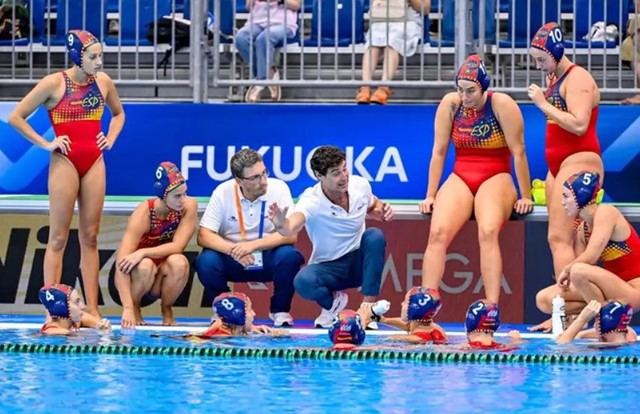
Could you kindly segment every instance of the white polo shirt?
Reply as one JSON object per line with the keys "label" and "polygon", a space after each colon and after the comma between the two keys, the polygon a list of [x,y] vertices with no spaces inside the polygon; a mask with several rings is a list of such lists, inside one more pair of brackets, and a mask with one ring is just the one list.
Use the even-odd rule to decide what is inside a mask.
{"label": "white polo shirt", "polygon": [[330,201],[323,192],[319,183],[305,190],[295,206],[294,211],[302,213],[305,217],[305,227],[312,244],[313,248],[309,264],[320,263],[335,260],[359,248],[362,236],[365,230],[365,221],[368,209],[373,203],[374,199],[370,183],[365,179],[359,176],[350,176],[348,185],[349,207],[349,212]]}
{"label": "white polo shirt", "polygon": [[247,241],[258,239],[262,203],[265,202],[264,211],[263,234],[274,233],[275,229],[268,217],[268,209],[270,204],[276,202],[280,208],[289,207],[289,216],[293,209],[293,201],[289,187],[284,181],[274,178],[268,178],[267,193],[252,202],[245,198],[236,183],[235,179],[231,179],[220,184],[215,188],[199,225],[215,232],[231,242],[242,242],[235,196],[236,188],[240,199]]}

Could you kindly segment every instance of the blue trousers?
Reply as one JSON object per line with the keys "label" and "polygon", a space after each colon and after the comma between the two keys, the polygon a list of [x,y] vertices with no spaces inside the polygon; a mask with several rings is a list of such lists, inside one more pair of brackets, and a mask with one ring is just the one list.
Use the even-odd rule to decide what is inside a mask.
{"label": "blue trousers", "polygon": [[[291,38],[296,34],[282,24],[274,24],[266,28],[254,24],[248,25],[239,30],[235,36],[236,46],[244,62],[252,68],[252,78],[260,80],[264,80],[268,78],[269,70],[274,64],[275,49],[283,46],[288,38]],[[253,56],[253,63],[249,58]],[[253,52],[250,51],[253,47]]]}
{"label": "blue trousers", "polygon": [[294,281],[295,290],[304,298],[316,302],[325,309],[331,309],[333,301],[333,292],[351,288],[360,287],[362,295],[369,296],[375,296],[379,294],[385,255],[386,242],[382,231],[377,228],[369,228],[363,233],[360,248],[332,261],[308,265],[297,274]]}
{"label": "blue trousers", "polygon": [[247,270],[230,256],[220,252],[205,248],[196,258],[195,267],[200,280],[210,297],[214,298],[221,293],[229,291],[227,282],[269,282],[273,281],[274,285],[273,295],[271,299],[270,311],[274,313],[279,312],[289,312],[294,292],[293,281],[304,260],[302,254],[291,245],[282,245],[270,250],[263,250],[263,270]]}

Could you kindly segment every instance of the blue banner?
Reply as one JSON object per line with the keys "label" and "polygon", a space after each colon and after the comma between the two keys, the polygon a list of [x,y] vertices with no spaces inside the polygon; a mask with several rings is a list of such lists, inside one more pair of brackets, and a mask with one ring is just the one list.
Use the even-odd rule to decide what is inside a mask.
{"label": "blue banner", "polygon": [[[314,182],[309,166],[309,159],[314,148],[326,144],[334,144],[346,150],[351,171],[370,180],[376,195],[388,199],[422,199],[426,191],[428,166],[432,147],[436,104],[373,106],[337,105],[125,104],[126,125],[114,148],[105,154],[107,166],[107,194],[112,195],[152,195],[151,185],[156,165],[163,160],[170,160],[178,164],[189,181],[189,193],[198,196],[208,196],[218,183],[230,178],[229,159],[241,147],[248,146],[260,151],[271,174],[288,182],[295,197]],[[611,105],[601,105],[598,127],[606,171],[605,188],[609,200],[620,202],[639,202],[640,148],[637,138],[640,134],[640,107]],[[0,102],[0,192],[14,194],[45,194],[49,153],[33,146],[5,122],[15,104]],[[540,111],[531,104],[522,104],[521,108],[525,122],[525,139],[532,178],[544,178],[547,170],[544,154],[545,121]],[[53,132],[45,109],[41,108],[28,120],[34,129],[47,138],[52,140]],[[444,178],[452,170],[453,150],[449,150]],[[107,130],[109,117],[105,116],[102,127]]]}

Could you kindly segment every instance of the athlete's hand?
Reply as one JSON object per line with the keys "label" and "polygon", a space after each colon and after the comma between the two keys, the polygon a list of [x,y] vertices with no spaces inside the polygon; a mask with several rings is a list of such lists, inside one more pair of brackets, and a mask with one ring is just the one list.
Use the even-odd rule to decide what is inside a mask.
{"label": "athlete's hand", "polygon": [[572,264],[568,264],[570,265],[565,266],[558,277],[556,283],[558,286],[564,289],[568,289],[570,284],[570,272]]}
{"label": "athlete's hand", "polygon": [[118,265],[119,268],[123,273],[128,274],[137,266],[144,257],[144,256],[139,250],[126,256],[119,260]]}
{"label": "athlete's hand", "polygon": [[534,207],[533,201],[529,198],[522,198],[518,200],[515,202],[514,207],[515,212],[522,215],[524,214],[528,214],[532,212]]}
{"label": "athlete's hand", "polygon": [[265,325],[254,325],[253,327],[252,325],[251,333],[260,334],[269,334],[272,332],[272,328],[269,327]]}
{"label": "athlete's hand", "polygon": [[53,141],[50,142],[44,147],[47,151],[52,152],[56,150],[60,150],[63,155],[68,155],[71,150],[71,141],[67,135],[63,135],[59,136],[56,136]]}
{"label": "athlete's hand", "polygon": [[536,84],[531,84],[528,88],[528,95],[531,100],[538,106],[540,106],[546,102],[546,98],[545,98],[543,90]]}
{"label": "athlete's hand", "polygon": [[601,304],[595,300],[591,300],[582,310],[578,316],[582,322],[586,323],[590,321],[599,314],[601,308]]}
{"label": "athlete's hand", "polygon": [[110,150],[114,144],[109,140],[107,138],[101,130],[97,135],[96,137],[98,148],[103,151],[106,150]]}
{"label": "athlete's hand", "polygon": [[288,211],[288,206],[282,209],[274,202],[269,206],[268,215],[269,219],[271,220],[276,230],[282,228],[286,219],[286,215]]}
{"label": "athlete's hand", "polygon": [[435,201],[435,197],[431,196],[429,196],[419,203],[419,207],[420,213],[425,214],[431,214],[433,211],[433,209]]}
{"label": "athlete's hand", "polygon": [[135,329],[136,325],[136,321],[135,316],[133,309],[125,308],[123,310],[121,321],[121,329]]}

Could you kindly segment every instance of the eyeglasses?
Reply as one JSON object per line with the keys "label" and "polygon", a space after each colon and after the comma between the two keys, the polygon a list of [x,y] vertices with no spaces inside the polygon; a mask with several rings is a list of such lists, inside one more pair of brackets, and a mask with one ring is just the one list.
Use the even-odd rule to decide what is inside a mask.
{"label": "eyeglasses", "polygon": [[269,175],[269,171],[265,169],[262,173],[247,177],[239,177],[243,180],[253,182],[257,182],[261,180],[263,178],[267,179]]}

